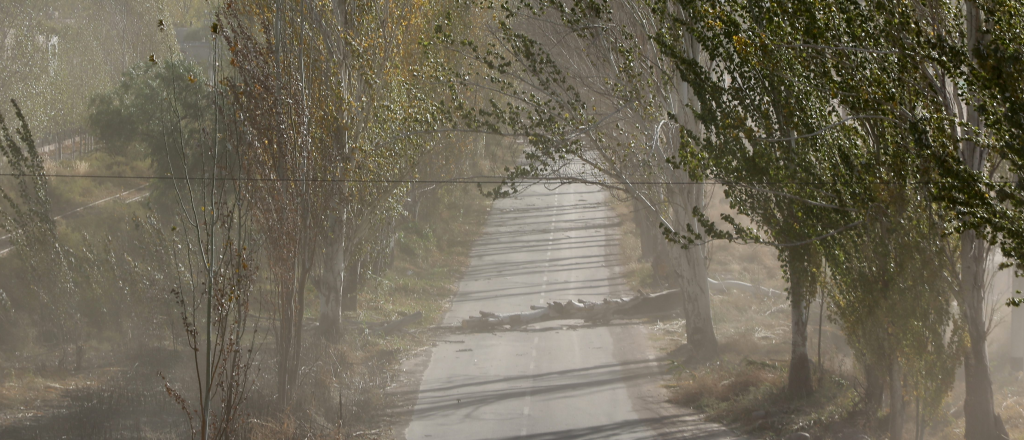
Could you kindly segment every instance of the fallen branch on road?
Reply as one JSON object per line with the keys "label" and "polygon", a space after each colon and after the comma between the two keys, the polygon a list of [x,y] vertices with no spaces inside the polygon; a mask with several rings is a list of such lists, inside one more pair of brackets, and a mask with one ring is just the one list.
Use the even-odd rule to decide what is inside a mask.
{"label": "fallen branch on road", "polygon": [[654,294],[640,294],[631,298],[613,299],[604,299],[601,303],[583,300],[571,300],[563,302],[551,302],[544,306],[530,306],[532,311],[502,314],[480,311],[480,315],[464,319],[461,324],[464,329],[475,330],[483,330],[506,325],[517,327],[547,321],[574,319],[581,319],[587,322],[607,322],[614,318],[635,318],[658,315],[677,308],[676,289]]}

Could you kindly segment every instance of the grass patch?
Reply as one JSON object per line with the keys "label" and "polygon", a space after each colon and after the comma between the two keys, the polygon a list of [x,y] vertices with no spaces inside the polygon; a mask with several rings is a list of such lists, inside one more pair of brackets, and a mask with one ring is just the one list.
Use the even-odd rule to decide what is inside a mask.
{"label": "grass patch", "polygon": [[859,395],[853,385],[855,378],[827,371],[818,377],[818,385],[814,397],[804,400],[792,401],[785,394],[787,362],[744,359],[739,361],[722,361],[713,365],[679,370],[672,385],[672,402],[707,413],[707,420],[723,423],[747,433],[766,438],[797,432],[808,432],[814,439],[833,437],[840,426],[844,429],[858,408]]}
{"label": "grass patch", "polygon": [[[53,215],[63,214],[71,210],[126,191],[140,186],[146,183],[145,179],[105,178],[83,178],[53,177],[49,179],[50,187],[51,208]],[[80,176],[88,175],[129,176],[148,176],[151,172],[148,161],[109,155],[102,151],[96,151],[77,160],[67,160],[59,162],[47,162],[46,167],[47,174],[54,174]]]}

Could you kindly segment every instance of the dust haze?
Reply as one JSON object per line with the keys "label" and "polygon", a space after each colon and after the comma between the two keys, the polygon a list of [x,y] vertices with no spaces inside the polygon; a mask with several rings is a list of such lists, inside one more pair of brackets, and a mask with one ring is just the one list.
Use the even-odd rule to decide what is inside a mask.
{"label": "dust haze", "polygon": [[931,2],[609,0],[605,1],[313,0],[0,0],[0,439],[836,439],[1007,439],[1024,437],[1024,283],[1017,275],[1024,266],[1024,139],[1020,0]]}

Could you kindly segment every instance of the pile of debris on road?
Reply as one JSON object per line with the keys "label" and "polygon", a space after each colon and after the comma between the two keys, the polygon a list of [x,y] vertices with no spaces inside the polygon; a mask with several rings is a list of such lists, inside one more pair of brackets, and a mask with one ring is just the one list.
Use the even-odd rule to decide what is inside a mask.
{"label": "pile of debris on road", "polygon": [[629,298],[605,299],[601,302],[595,302],[583,300],[570,300],[563,302],[550,302],[545,306],[531,306],[530,312],[504,313],[496,313],[480,311],[480,316],[469,317],[461,322],[462,328],[469,330],[484,330],[504,326],[519,327],[540,322],[571,319],[581,319],[587,322],[607,322],[615,318],[635,318],[664,315],[674,312],[678,307],[678,290],[670,290],[654,294],[645,294],[641,292],[637,295]]}

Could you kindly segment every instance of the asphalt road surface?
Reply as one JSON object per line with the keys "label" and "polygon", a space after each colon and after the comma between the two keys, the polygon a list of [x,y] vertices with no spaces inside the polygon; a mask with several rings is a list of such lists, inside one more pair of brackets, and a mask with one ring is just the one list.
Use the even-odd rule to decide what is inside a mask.
{"label": "asphalt road surface", "polygon": [[[406,440],[509,439],[730,439],[738,438],[718,425],[702,422],[697,415],[667,403],[661,383],[664,364],[651,349],[645,327],[635,324],[588,326],[579,321],[559,321],[533,325],[522,330],[453,335],[433,348],[423,375],[412,419],[405,433]],[[615,266],[619,232],[617,216],[607,207],[607,193],[595,187],[568,185],[553,189],[535,186],[517,198],[495,202],[484,233],[472,251],[470,265],[444,323],[452,326],[482,310],[501,313],[529,310],[529,305],[579,298],[593,300],[630,295]]]}

